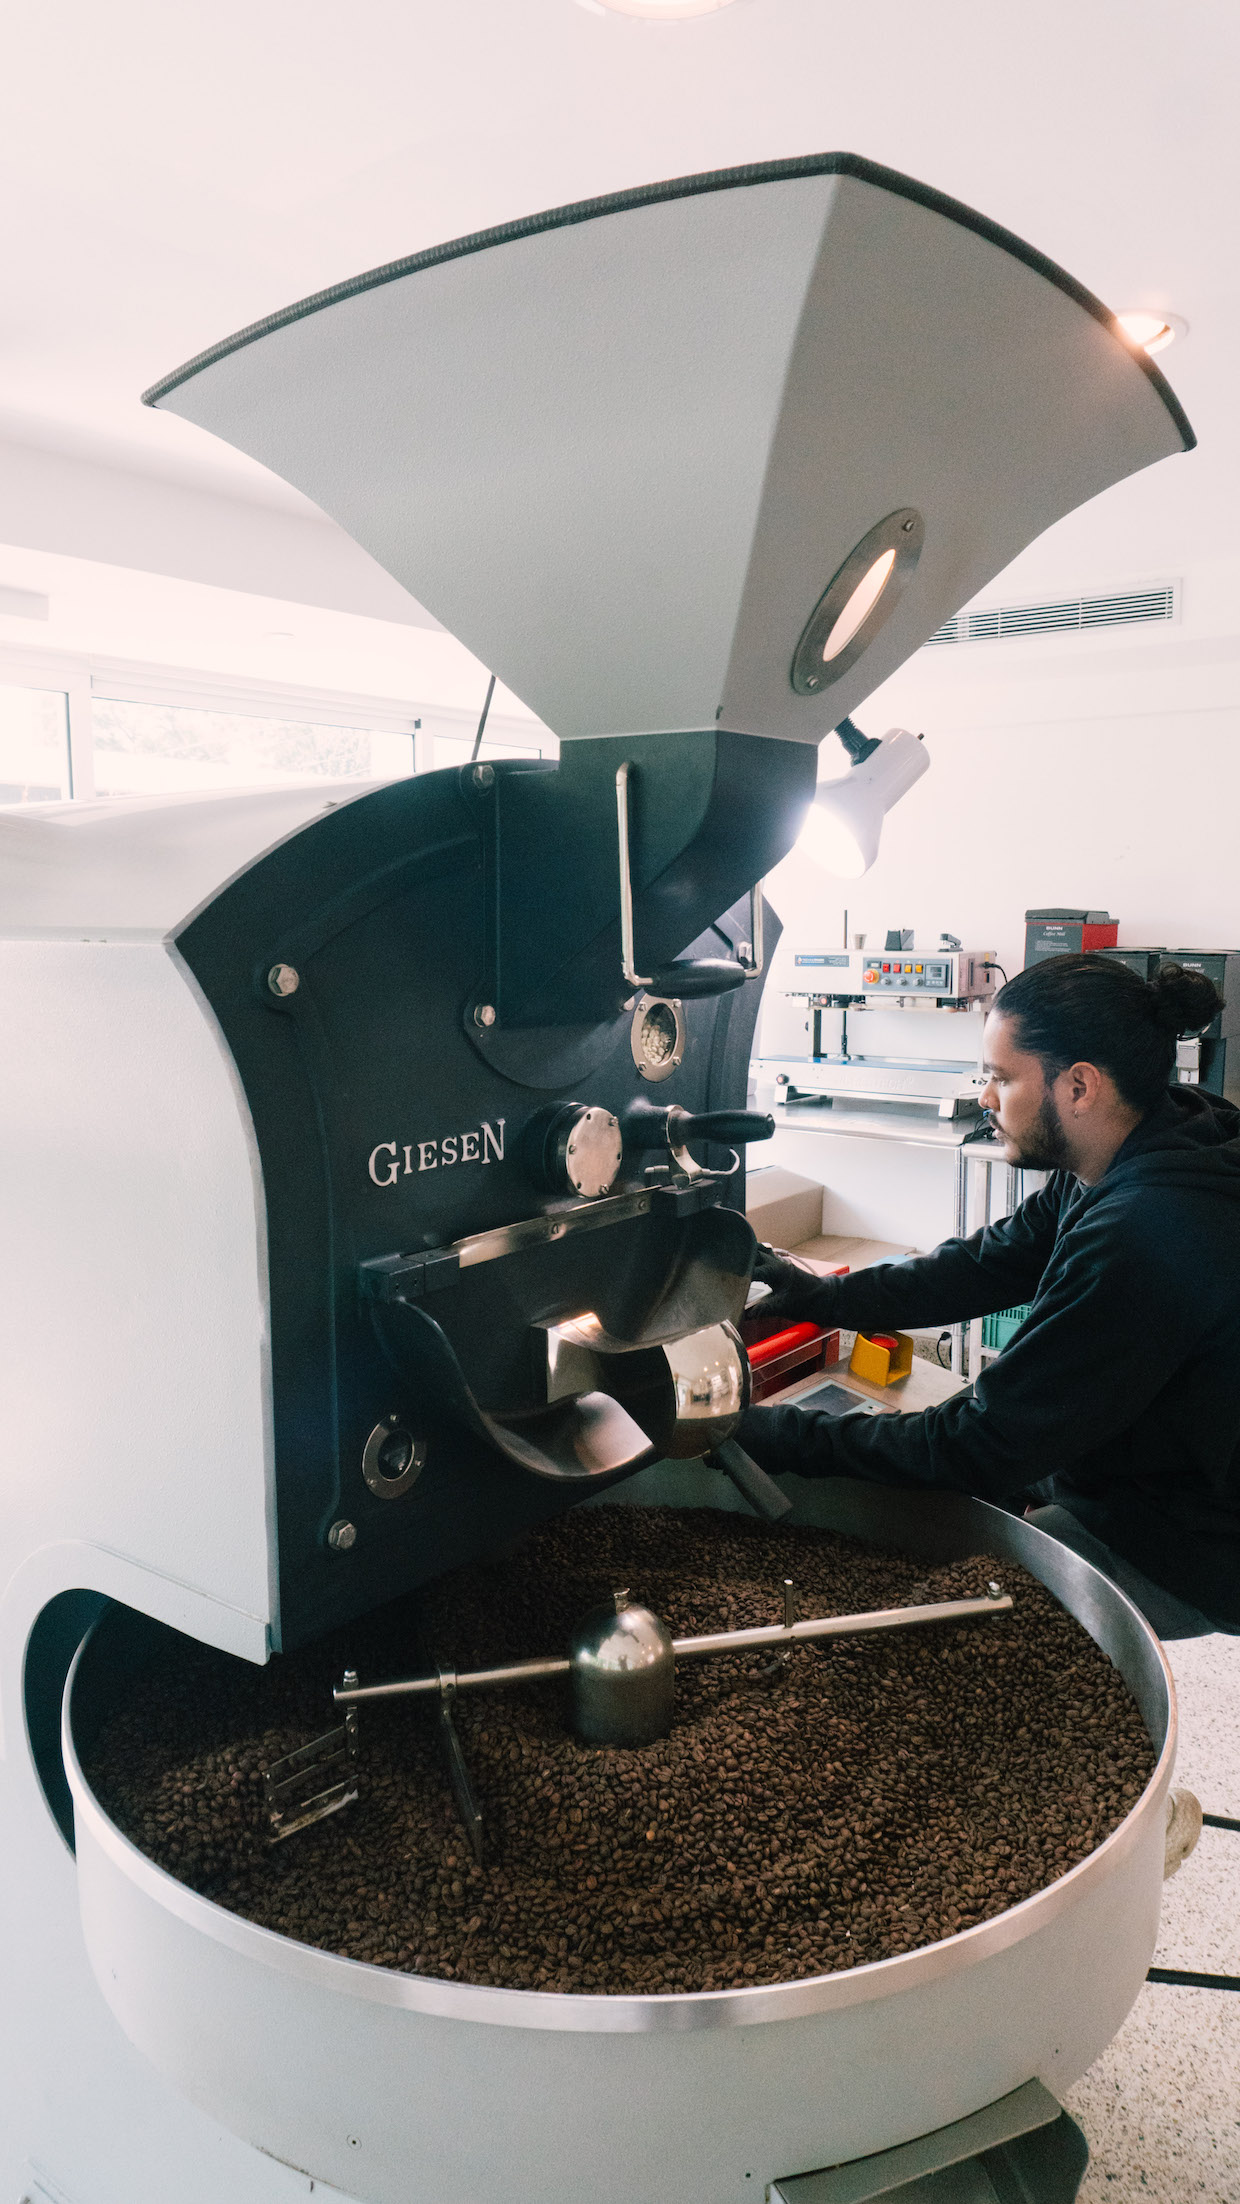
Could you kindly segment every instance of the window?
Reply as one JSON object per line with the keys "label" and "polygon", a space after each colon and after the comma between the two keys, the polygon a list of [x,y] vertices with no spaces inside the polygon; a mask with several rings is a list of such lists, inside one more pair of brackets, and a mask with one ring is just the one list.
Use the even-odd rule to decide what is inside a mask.
{"label": "window", "polygon": [[70,795],[67,695],[63,691],[0,685],[0,807],[60,800]]}
{"label": "window", "polygon": [[396,778],[414,773],[414,733],[391,732],[234,711],[96,697],[92,711],[95,785],[99,795],[211,790],[260,785],[296,784],[319,778]]}
{"label": "window", "polygon": [[[0,650],[0,807],[61,800],[191,794],[274,786],[311,785],[331,779],[387,781],[469,763],[477,727],[476,713],[465,706],[244,681],[175,667]],[[557,740],[535,720],[491,715],[480,754],[483,759],[555,759]]]}
{"label": "window", "polygon": [[[480,759],[542,758],[555,748],[545,735],[541,742],[532,741],[527,744],[499,739],[492,741],[484,737],[478,753]],[[468,734],[458,736],[435,733],[432,737],[433,765],[435,769],[468,763],[472,757],[474,737]]]}

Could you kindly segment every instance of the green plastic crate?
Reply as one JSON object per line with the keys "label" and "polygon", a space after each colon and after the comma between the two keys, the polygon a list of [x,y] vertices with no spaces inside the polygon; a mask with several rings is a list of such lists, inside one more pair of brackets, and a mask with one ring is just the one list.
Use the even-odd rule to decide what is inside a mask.
{"label": "green plastic crate", "polygon": [[983,1320],[983,1346],[999,1351],[1007,1345],[1031,1312],[1032,1304],[1027,1304],[986,1316]]}

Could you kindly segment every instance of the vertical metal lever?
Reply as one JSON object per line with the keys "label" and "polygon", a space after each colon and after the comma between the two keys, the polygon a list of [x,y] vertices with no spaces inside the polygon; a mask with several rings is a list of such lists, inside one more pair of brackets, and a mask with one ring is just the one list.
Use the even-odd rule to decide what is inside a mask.
{"label": "vertical metal lever", "polygon": [[625,981],[631,990],[650,990],[658,995],[692,997],[720,993],[748,978],[758,977],[764,969],[762,882],[755,883],[750,890],[750,943],[739,945],[749,951],[748,958],[739,955],[735,963],[725,960],[703,960],[675,963],[650,976],[641,976],[636,969],[633,892],[630,847],[629,794],[630,763],[619,765],[616,778],[619,867],[619,897],[622,967]]}

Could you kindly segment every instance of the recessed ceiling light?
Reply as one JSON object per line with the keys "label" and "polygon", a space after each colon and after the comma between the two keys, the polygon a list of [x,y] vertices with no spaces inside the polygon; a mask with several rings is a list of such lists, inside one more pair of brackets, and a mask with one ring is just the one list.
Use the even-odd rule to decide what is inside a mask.
{"label": "recessed ceiling light", "polygon": [[1180,316],[1151,309],[1133,309],[1117,313],[1116,321],[1133,342],[1143,347],[1149,355],[1153,355],[1165,349],[1177,338],[1187,336],[1187,324]]}
{"label": "recessed ceiling light", "polygon": [[613,12],[648,20],[672,21],[707,14],[732,4],[734,0],[578,0],[578,4],[595,13]]}

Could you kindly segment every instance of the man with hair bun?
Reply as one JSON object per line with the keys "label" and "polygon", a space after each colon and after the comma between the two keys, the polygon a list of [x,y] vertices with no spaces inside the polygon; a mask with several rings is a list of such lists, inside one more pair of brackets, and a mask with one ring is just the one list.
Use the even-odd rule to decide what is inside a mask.
{"label": "man with hair bun", "polygon": [[1166,1638],[1240,1631],[1240,1110],[1197,1086],[1171,1085],[1176,1039],[1211,1022],[1221,1000],[1204,974],[1168,964],[1149,982],[1115,959],[1071,954],[1039,962],[1001,987],[985,1023],[985,1105],[1010,1163],[1049,1172],[1049,1181],[1008,1219],[918,1258],[833,1279],[762,1247],[754,1274],[772,1288],[771,1313],[864,1331],[941,1325],[1031,1303],[1020,1330],[969,1390],[919,1414],[837,1419],[790,1405],[752,1408],[738,1432],[741,1442],[768,1471],[943,1487],[1018,1509],[1108,1573]]}

